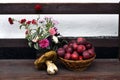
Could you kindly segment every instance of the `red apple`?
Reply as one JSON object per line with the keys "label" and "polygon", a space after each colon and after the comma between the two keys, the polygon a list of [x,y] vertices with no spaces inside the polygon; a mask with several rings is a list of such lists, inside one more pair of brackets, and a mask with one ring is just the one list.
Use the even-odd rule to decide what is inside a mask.
{"label": "red apple", "polygon": [[76,50],[77,50],[78,45],[76,44],[78,43],[73,43],[73,49]]}
{"label": "red apple", "polygon": [[79,56],[79,60],[83,60],[83,56]]}
{"label": "red apple", "polygon": [[58,56],[63,57],[64,57],[65,51],[63,48],[59,48],[57,51]]}
{"label": "red apple", "polygon": [[85,44],[86,43],[86,39],[81,37],[77,38],[77,43],[80,44]]}
{"label": "red apple", "polygon": [[66,44],[62,47],[65,49],[69,48],[68,47],[68,45]]}
{"label": "red apple", "polygon": [[73,43],[69,43],[69,47],[72,47],[73,45]]}
{"label": "red apple", "polygon": [[71,43],[76,43],[76,40],[72,40],[72,41],[69,42]]}
{"label": "red apple", "polygon": [[91,57],[88,51],[84,51],[83,54],[83,58],[85,59],[89,59]]}
{"label": "red apple", "polygon": [[88,51],[92,58],[95,54],[95,52],[93,48],[91,49],[88,50]]}
{"label": "red apple", "polygon": [[75,50],[71,56],[71,59],[74,60],[78,60],[79,56],[77,52]]}
{"label": "red apple", "polygon": [[70,53],[66,53],[64,57],[64,59],[68,59],[69,60],[71,56],[71,54]]}
{"label": "red apple", "polygon": [[69,46],[66,50],[66,52],[71,53],[73,52],[73,49],[70,47]]}
{"label": "red apple", "polygon": [[78,53],[81,53],[86,50],[86,47],[83,45],[78,45],[77,50]]}
{"label": "red apple", "polygon": [[88,49],[92,48],[92,44],[90,43],[88,43],[85,45],[87,49]]}

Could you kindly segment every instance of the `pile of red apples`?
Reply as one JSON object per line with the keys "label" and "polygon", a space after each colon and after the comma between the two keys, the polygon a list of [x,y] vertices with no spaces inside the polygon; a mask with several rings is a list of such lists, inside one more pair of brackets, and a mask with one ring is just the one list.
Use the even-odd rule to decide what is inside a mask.
{"label": "pile of red apples", "polygon": [[57,53],[58,56],[68,60],[84,60],[89,59],[95,56],[95,53],[93,45],[84,38],[80,37],[75,40],[71,40],[73,41],[68,42],[68,44],[66,44],[62,47],[58,48]]}

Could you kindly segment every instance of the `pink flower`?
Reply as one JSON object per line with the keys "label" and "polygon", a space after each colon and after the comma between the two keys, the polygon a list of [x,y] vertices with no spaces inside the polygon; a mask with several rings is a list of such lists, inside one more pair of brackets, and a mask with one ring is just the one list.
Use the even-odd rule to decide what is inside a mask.
{"label": "pink flower", "polygon": [[55,20],[51,21],[56,25],[60,24],[59,23],[59,22]]}
{"label": "pink flower", "polygon": [[45,19],[52,19],[52,17],[50,16],[45,16]]}
{"label": "pink flower", "polygon": [[38,42],[40,47],[43,48],[47,48],[49,46],[49,42],[48,39],[42,39],[44,40],[39,40]]}
{"label": "pink flower", "polygon": [[51,35],[55,35],[57,33],[55,29],[54,28],[50,28],[49,31],[49,32]]}

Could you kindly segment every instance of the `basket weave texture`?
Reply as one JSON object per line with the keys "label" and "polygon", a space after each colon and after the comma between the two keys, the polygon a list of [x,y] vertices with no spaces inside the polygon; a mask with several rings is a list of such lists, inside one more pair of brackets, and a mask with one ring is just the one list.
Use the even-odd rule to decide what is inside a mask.
{"label": "basket weave texture", "polygon": [[75,71],[85,71],[83,70],[87,69],[88,65],[89,67],[90,65],[93,61],[95,59],[96,55],[95,56],[89,59],[85,60],[76,60],[78,61],[64,59],[60,57],[60,61],[65,65],[67,69]]}

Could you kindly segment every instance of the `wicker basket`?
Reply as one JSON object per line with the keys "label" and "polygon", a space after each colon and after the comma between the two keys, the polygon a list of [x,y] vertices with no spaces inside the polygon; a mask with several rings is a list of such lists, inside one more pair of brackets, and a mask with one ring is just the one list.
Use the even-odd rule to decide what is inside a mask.
{"label": "wicker basket", "polygon": [[60,60],[66,67],[67,68],[70,70],[77,71],[85,71],[83,70],[87,69],[88,66],[92,63],[96,56],[95,54],[95,56],[89,59],[85,60],[74,61],[72,60],[67,60],[60,57]]}

